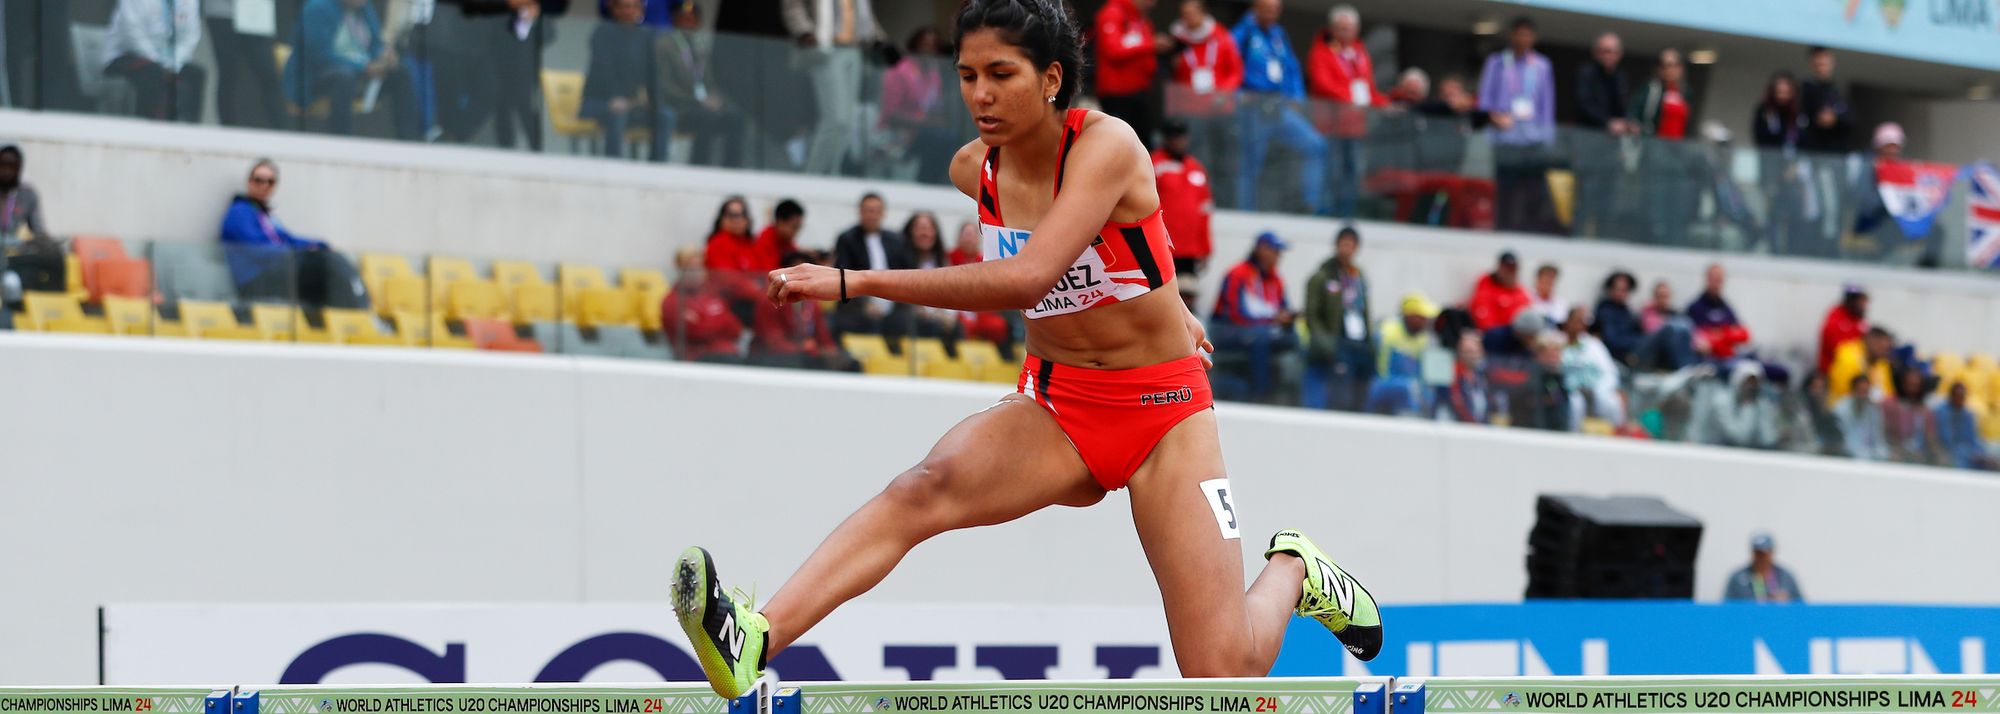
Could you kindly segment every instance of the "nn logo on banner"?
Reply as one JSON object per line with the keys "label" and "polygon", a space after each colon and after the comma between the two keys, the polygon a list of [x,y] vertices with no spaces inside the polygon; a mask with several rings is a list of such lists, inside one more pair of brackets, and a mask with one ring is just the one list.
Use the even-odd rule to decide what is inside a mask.
{"label": "nn logo on banner", "polygon": [[1877,186],[1885,209],[1896,221],[1906,238],[1919,239],[1929,234],[1935,219],[1947,203],[1951,189],[1958,176],[1958,168],[1948,164],[1879,159],[1876,163]]}
{"label": "nn logo on banner", "polygon": [[2000,268],[2000,169],[1986,161],[1967,167],[1969,181],[1968,200],[1968,228],[1967,261],[1971,267],[1989,269]]}

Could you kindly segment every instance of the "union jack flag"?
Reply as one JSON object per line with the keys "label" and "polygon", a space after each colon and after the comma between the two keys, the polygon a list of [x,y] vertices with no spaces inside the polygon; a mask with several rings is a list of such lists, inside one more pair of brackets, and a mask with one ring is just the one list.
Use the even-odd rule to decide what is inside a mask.
{"label": "union jack flag", "polygon": [[1968,226],[1969,232],[1967,248],[1968,263],[1973,266],[1987,269],[2000,268],[2000,169],[1988,162],[1982,162],[1969,167]]}

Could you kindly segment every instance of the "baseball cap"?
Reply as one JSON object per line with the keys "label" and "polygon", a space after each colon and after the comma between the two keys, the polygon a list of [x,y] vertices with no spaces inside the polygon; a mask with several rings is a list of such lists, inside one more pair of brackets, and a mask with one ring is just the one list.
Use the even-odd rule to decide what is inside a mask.
{"label": "baseball cap", "polygon": [[1848,282],[1843,285],[1843,297],[1864,296],[1868,294],[1866,288],[1859,283],[1853,282]]}
{"label": "baseball cap", "polygon": [[1771,552],[1774,548],[1774,541],[1770,533],[1766,531],[1756,531],[1751,538],[1751,546],[1753,551],[1764,552]]}
{"label": "baseball cap", "polygon": [[1438,306],[1430,301],[1420,292],[1409,292],[1402,298],[1401,307],[1402,314],[1409,315],[1413,314],[1429,319],[1435,318],[1439,314],[1440,310]]}
{"label": "baseball cap", "polygon": [[1498,263],[1508,265],[1518,265],[1518,259],[1515,253],[1510,250],[1506,250],[1498,255]]}
{"label": "baseball cap", "polygon": [[1270,231],[1266,231],[1259,234],[1256,239],[1256,245],[1259,247],[1268,246],[1280,251],[1288,250],[1289,244],[1275,233]]}

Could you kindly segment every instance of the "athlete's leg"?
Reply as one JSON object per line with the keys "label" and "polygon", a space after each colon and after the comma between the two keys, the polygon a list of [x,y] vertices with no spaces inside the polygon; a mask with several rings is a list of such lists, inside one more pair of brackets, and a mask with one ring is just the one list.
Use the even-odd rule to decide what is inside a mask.
{"label": "athlete's leg", "polygon": [[921,463],[903,473],[834,530],[761,610],[770,624],[767,657],[775,655],[840,605],[878,584],[917,543],[949,530],[1007,522],[1051,505],[1089,506],[1105,495],[1051,416],[1040,406],[1025,397],[1010,395],[997,405],[966,418],[941,438]]}
{"label": "athlete's leg", "polygon": [[1285,627],[1300,599],[1305,570],[1298,558],[1283,554],[1273,556],[1247,593],[1242,590],[1241,539],[1224,535],[1222,523],[1235,521],[1234,494],[1212,494],[1202,483],[1226,477],[1213,410],[1204,410],[1180,422],[1162,439],[1129,483],[1136,529],[1159,585],[1175,654],[1182,676],[1262,676],[1268,673],[1282,643]]}

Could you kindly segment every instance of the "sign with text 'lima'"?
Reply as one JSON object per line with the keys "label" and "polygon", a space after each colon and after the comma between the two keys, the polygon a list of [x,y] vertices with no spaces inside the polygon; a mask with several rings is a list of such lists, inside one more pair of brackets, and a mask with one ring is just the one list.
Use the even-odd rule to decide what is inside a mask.
{"label": "sign with text 'lima'", "polygon": [[[1295,618],[1273,672],[1277,676],[1473,676],[1772,674],[1975,674],[1987,672],[1986,644],[2000,641],[2000,608],[1707,605],[1664,602],[1541,602],[1511,605],[1444,605],[1383,608],[1388,641],[1378,659],[1364,664],[1353,659],[1317,624]],[[665,604],[517,605],[430,604],[426,605],[134,605],[106,607],[102,643],[106,683],[120,685],[228,681],[291,684],[698,681],[702,677]],[[840,611],[774,660],[772,668],[787,681],[912,681],[1158,678],[1176,675],[1163,617],[1155,608],[857,604]]]}

